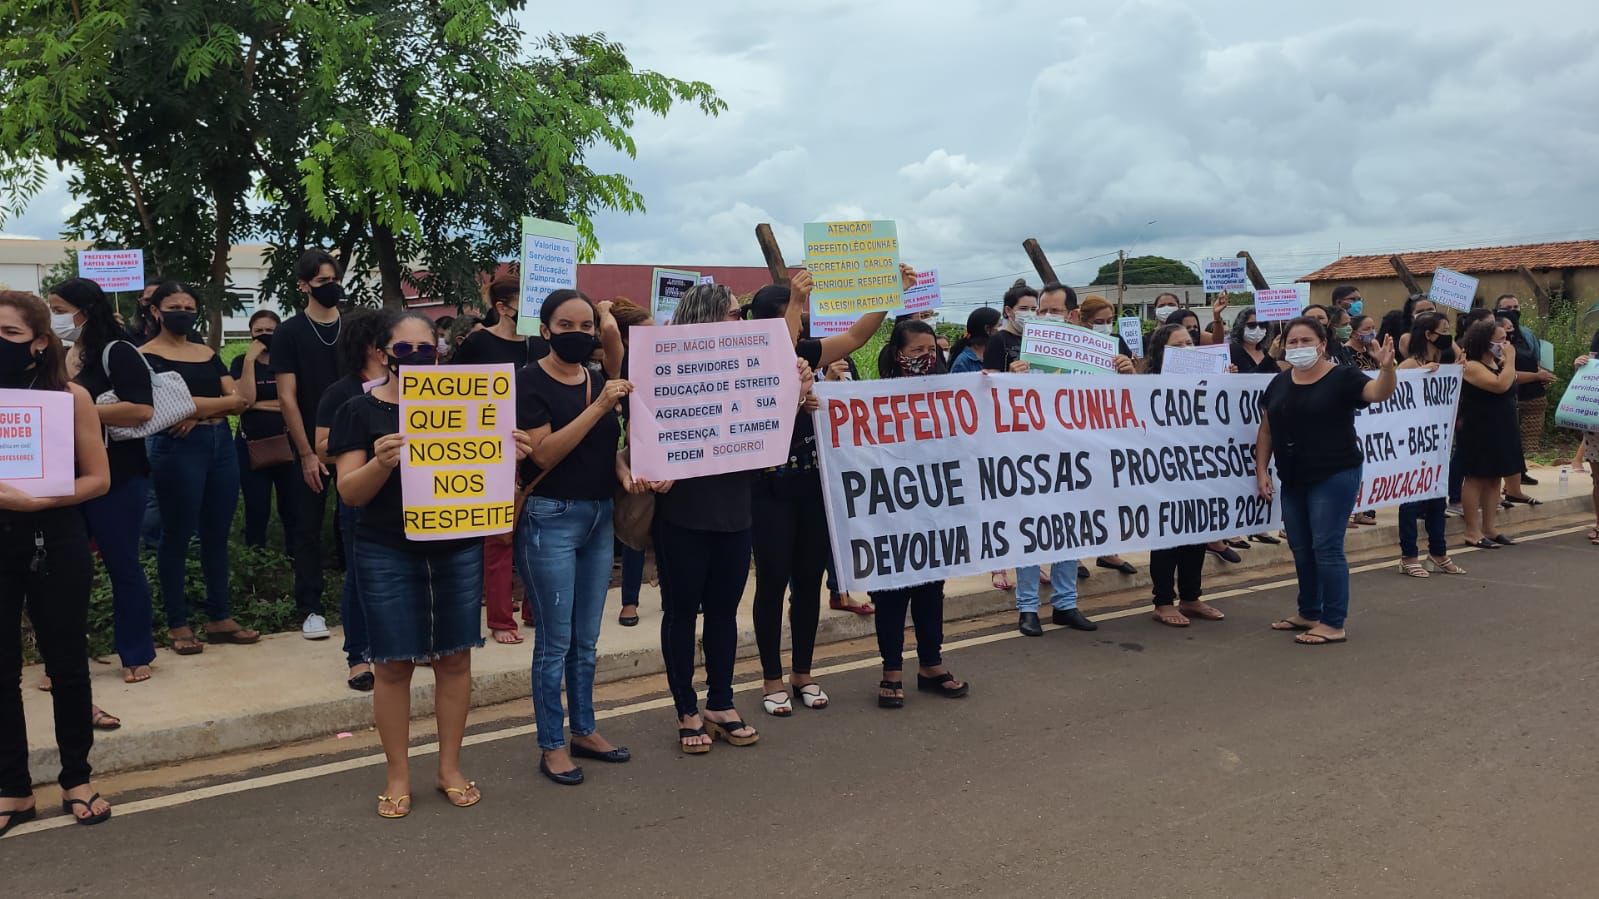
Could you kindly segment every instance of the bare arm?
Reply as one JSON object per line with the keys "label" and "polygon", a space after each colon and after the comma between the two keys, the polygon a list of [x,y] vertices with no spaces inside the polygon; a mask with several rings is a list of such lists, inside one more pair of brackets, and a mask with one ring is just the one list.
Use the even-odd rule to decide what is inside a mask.
{"label": "bare arm", "polygon": [[94,406],[102,425],[121,427],[134,427],[149,421],[153,416],[153,406],[128,402],[119,402],[111,404]]}
{"label": "bare arm", "polygon": [[620,378],[625,350],[618,325],[611,311],[610,301],[603,301],[598,304],[600,333],[600,340],[604,357],[603,368],[608,378]]}
{"label": "bare arm", "polygon": [[220,418],[243,411],[246,406],[236,390],[235,384],[231,376],[223,375],[220,379],[223,394],[218,397],[193,397],[196,408],[195,417],[200,420]]}
{"label": "bare arm", "polygon": [[1492,393],[1502,394],[1514,387],[1516,374],[1511,366],[1507,364],[1496,374],[1484,364],[1473,360],[1466,362],[1463,368],[1463,378],[1469,383],[1478,388]]}
{"label": "bare arm", "polygon": [[1273,497],[1274,487],[1270,473],[1269,465],[1272,453],[1272,444],[1268,418],[1266,412],[1262,409],[1260,424],[1257,430],[1257,441],[1255,447],[1255,454],[1257,489],[1260,495],[1269,499]]}
{"label": "bare arm", "polygon": [[254,408],[257,396],[256,374],[255,369],[257,361],[253,354],[246,353],[241,364],[240,375],[237,391],[239,395],[244,401],[246,408]]}

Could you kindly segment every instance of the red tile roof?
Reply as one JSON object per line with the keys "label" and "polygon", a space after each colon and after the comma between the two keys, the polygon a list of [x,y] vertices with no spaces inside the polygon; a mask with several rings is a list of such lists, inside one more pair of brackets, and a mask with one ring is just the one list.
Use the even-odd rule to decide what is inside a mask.
{"label": "red tile roof", "polygon": [[[1551,243],[1400,253],[1407,267],[1416,275],[1430,275],[1438,266],[1466,273],[1515,271],[1519,265],[1526,265],[1530,270],[1599,267],[1599,239]],[[1395,277],[1395,272],[1389,261],[1390,254],[1344,257],[1297,280],[1309,282]]]}

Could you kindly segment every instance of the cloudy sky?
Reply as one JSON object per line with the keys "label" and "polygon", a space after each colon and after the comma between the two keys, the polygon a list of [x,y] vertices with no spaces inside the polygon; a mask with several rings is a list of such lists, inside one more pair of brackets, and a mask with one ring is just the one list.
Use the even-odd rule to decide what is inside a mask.
{"label": "cloudy sky", "polygon": [[[576,4],[535,2],[523,18],[530,33],[600,31],[625,45],[637,66],[712,83],[730,106],[715,120],[688,108],[638,123],[638,159],[596,155],[597,165],[628,174],[646,199],[648,214],[600,218],[601,261],[680,265],[761,263],[752,227],[770,221],[792,262],[799,261],[803,222],[854,217],[897,219],[904,257],[921,267],[937,266],[956,304],[993,299],[1028,265],[1019,242],[1037,236],[1066,280],[1083,284],[1119,248],[1192,260],[1250,249],[1272,281],[1289,281],[1345,253],[1599,237],[1599,5],[1574,2],[1345,2],[1330,4],[1203,0],[919,2],[826,0],[675,4],[631,0],[591,0]],[[69,199],[57,187],[6,230],[50,237]]]}

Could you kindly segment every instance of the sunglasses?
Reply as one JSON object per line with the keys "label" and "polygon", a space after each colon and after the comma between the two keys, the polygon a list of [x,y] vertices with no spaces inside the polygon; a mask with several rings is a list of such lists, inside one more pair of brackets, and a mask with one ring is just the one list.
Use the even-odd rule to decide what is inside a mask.
{"label": "sunglasses", "polygon": [[415,355],[429,362],[437,356],[437,345],[431,342],[414,343],[407,341],[399,341],[391,344],[390,349],[393,356],[400,357]]}

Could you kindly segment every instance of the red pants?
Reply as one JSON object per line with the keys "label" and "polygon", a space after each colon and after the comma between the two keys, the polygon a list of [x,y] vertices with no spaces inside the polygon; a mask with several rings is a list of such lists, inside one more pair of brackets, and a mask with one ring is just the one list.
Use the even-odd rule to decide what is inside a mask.
{"label": "red pants", "polygon": [[512,607],[512,544],[487,538],[484,541],[484,592],[488,625],[491,630],[518,630]]}

